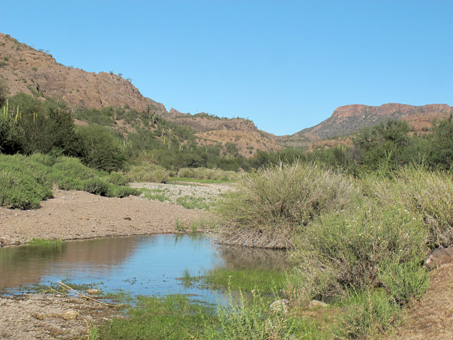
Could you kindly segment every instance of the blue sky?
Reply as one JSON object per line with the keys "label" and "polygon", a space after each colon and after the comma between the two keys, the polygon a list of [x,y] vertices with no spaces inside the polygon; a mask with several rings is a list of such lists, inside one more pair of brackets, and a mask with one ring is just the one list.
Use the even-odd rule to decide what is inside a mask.
{"label": "blue sky", "polygon": [[418,105],[437,103],[453,104],[453,1],[423,0],[300,1],[278,0],[192,0],[130,1],[70,0],[46,1],[0,0],[0,31],[38,49],[48,50],[60,63],[92,72],[111,71],[130,79],[143,95],[164,104],[168,110],[173,107],[182,112],[205,112],[223,117],[242,117],[251,119],[261,129],[278,135],[291,134],[319,123],[329,117],[337,106],[352,104],[380,105],[391,102]]}

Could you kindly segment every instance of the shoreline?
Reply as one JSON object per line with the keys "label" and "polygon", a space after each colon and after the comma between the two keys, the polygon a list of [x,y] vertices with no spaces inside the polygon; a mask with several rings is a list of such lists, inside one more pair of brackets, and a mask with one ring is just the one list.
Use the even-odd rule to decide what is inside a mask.
{"label": "shoreline", "polygon": [[21,245],[29,243],[33,239],[59,239],[63,241],[90,239],[109,237],[123,237],[137,235],[163,234],[178,233],[175,228],[176,224],[182,224],[186,226],[202,221],[209,220],[212,215],[202,210],[188,209],[166,202],[145,199],[134,196],[123,198],[107,198],[80,191],[72,191],[54,190],[54,198],[42,202],[40,209],[28,210],[21,210],[0,208],[0,247]]}

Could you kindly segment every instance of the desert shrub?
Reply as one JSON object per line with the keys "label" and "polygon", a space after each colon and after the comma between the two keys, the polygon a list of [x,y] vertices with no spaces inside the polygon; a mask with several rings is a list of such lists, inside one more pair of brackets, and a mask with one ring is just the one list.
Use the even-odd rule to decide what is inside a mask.
{"label": "desert shrub", "polygon": [[132,182],[151,182],[164,183],[169,180],[169,171],[162,167],[151,163],[143,163],[139,165],[132,166],[127,173],[128,178]]}
{"label": "desert shrub", "polygon": [[428,147],[429,149],[429,153],[427,158],[427,162],[434,168],[445,170],[451,170],[453,165],[453,129],[452,112],[450,118],[439,122],[433,127],[433,132],[429,139],[430,142]]}
{"label": "desert shrub", "polygon": [[11,208],[27,209],[39,207],[41,201],[48,198],[52,197],[52,193],[51,188],[37,182],[33,177],[28,174],[23,174],[0,171],[0,206]]}
{"label": "desert shrub", "polygon": [[[53,171],[51,175],[52,178],[59,187],[60,182],[70,182],[76,179],[78,180],[76,181],[89,179],[95,176],[97,172],[93,169],[91,169],[86,166],[82,164],[80,160],[76,158],[66,157],[63,156],[58,158],[52,168]],[[81,189],[79,188],[72,188],[75,189]],[[71,187],[66,189],[72,189]]]}
{"label": "desert shrub", "polygon": [[363,191],[373,199],[377,200],[381,204],[392,204],[406,209],[414,215],[421,215],[428,232],[426,242],[430,248],[447,247],[453,244],[453,178],[451,174],[445,172],[429,171],[422,168],[415,168],[411,167],[402,169],[394,175],[392,179],[385,179],[369,176],[362,181],[363,187]]}
{"label": "desert shrub", "polygon": [[[291,236],[294,231],[300,231],[309,223],[321,215],[331,211],[340,211],[355,201],[358,195],[358,189],[350,178],[330,170],[324,170],[313,164],[295,164],[288,166],[273,166],[258,172],[245,175],[239,182],[239,188],[238,192],[228,196],[219,206],[219,212],[225,224],[229,226],[224,235],[223,241],[228,243],[237,243],[247,245],[263,246],[271,240],[274,247],[278,247],[279,234],[283,235],[280,247],[291,247]],[[253,238],[262,240],[255,244],[251,244]],[[229,237],[232,242],[228,242]]]}
{"label": "desert shrub", "polygon": [[203,339],[215,340],[230,339],[290,339],[294,338],[293,332],[297,322],[293,316],[286,316],[283,311],[270,311],[269,305],[262,295],[252,291],[252,302],[247,302],[242,292],[239,299],[235,299],[230,295],[230,304],[227,306],[219,306],[217,310],[217,320],[206,322],[204,326],[204,330]]}
{"label": "desert shrub", "polygon": [[120,198],[125,197],[132,195],[136,196],[140,194],[140,191],[134,188],[133,188],[126,186],[112,185],[108,187],[107,195],[105,196],[112,197],[116,197]]}
{"label": "desert shrub", "polygon": [[391,119],[374,126],[362,129],[353,139],[354,146],[358,163],[365,169],[372,170],[382,170],[387,171],[396,169],[401,162],[407,147],[411,144],[409,134],[410,129],[407,122],[400,120],[393,120]]}
{"label": "desert shrub", "polygon": [[194,178],[194,172],[192,168],[180,168],[178,172],[178,177],[189,178]]}
{"label": "desert shrub", "polygon": [[293,255],[299,264],[295,270],[300,277],[301,285],[297,293],[302,295],[299,299],[308,301],[315,296],[327,297],[343,295],[347,287],[354,287],[361,290],[371,287],[376,287],[383,284],[380,272],[389,268],[388,263],[398,266],[415,261],[419,264],[423,262],[426,252],[425,242],[427,233],[421,217],[413,214],[402,208],[389,205],[383,205],[377,202],[365,200],[352,211],[335,212],[321,216],[318,220],[307,226]]}
{"label": "desert shrub", "polygon": [[380,267],[379,279],[394,303],[401,305],[405,305],[411,302],[412,299],[420,299],[425,292],[428,286],[428,275],[425,267],[420,266],[420,262],[416,259],[403,263],[399,263],[398,261],[386,262]]}
{"label": "desert shrub", "polygon": [[378,335],[397,325],[401,317],[400,308],[394,304],[385,292],[377,290],[370,290],[360,291],[351,290],[345,302],[346,307],[334,329],[334,339],[363,339],[374,338]]}
{"label": "desert shrub", "polygon": [[14,155],[14,156],[0,154],[0,206],[11,208],[27,209],[39,207],[41,201],[46,199],[52,197],[52,186],[56,185],[59,189],[66,190],[85,190],[92,193],[108,196],[121,197],[132,195],[138,195],[139,191],[129,187],[113,184],[108,181],[107,173],[94,170],[87,167],[82,164],[79,159],[67,157],[55,157],[48,155],[35,154],[31,156]]}
{"label": "desert shrub", "polygon": [[49,167],[53,166],[57,160],[57,159],[55,156],[47,154],[35,153],[36,154],[32,154],[28,159],[33,162],[36,162]]}
{"label": "desert shrub", "polygon": [[398,197],[408,210],[415,214],[421,214],[426,225],[429,231],[427,243],[431,248],[446,247],[453,245],[453,178],[451,174],[443,172],[431,172],[420,169],[408,169],[401,170],[397,177],[397,184],[394,189],[399,193]]}
{"label": "desert shrub", "polygon": [[108,192],[109,188],[109,183],[106,181],[98,177],[95,177],[84,181],[83,186],[83,190],[97,195],[106,196]]}
{"label": "desert shrub", "polygon": [[125,185],[128,183],[128,179],[126,176],[119,172],[111,172],[107,178],[107,181],[113,184],[118,185]]}
{"label": "desert shrub", "polygon": [[231,171],[227,171],[220,169],[211,169],[203,167],[197,168],[183,168],[179,169],[178,173],[178,177],[187,178],[191,178],[207,180],[211,180],[228,181],[237,179],[239,176],[237,172]]}
{"label": "desert shrub", "polygon": [[23,209],[37,208],[42,200],[52,197],[51,181],[47,180],[47,172],[45,166],[30,160],[23,156],[18,155],[12,156],[0,155],[0,206]]}

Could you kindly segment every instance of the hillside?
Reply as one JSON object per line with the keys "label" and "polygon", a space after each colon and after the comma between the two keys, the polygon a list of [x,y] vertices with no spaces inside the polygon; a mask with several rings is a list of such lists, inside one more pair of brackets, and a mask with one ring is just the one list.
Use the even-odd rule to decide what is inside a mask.
{"label": "hillside", "polygon": [[329,118],[314,127],[308,128],[297,133],[295,135],[304,136],[311,140],[329,139],[329,138],[349,135],[365,127],[371,126],[388,119],[402,119],[408,121],[413,132],[419,132],[431,127],[433,119],[442,119],[448,117],[452,108],[448,105],[444,104],[435,104],[420,106],[414,106],[402,104],[391,103],[378,106],[356,105],[348,105],[338,107]]}
{"label": "hillside", "polygon": [[[228,142],[234,144],[238,153],[249,158],[259,150],[268,151],[281,149],[274,136],[260,131],[251,121],[239,118],[232,119],[220,118],[202,113],[197,115],[183,114],[174,109],[167,111],[164,105],[144,96],[140,92],[131,82],[112,72],[91,73],[77,68],[65,66],[59,63],[47,52],[30,47],[5,34],[0,33],[0,80],[4,81],[9,91],[9,95],[20,93],[30,94],[40,98],[52,98],[65,101],[72,109],[101,109],[110,107],[131,109],[148,116],[157,115],[179,125],[192,127],[197,134],[199,145],[221,144],[224,148]],[[118,126],[124,131],[133,131],[132,122],[126,122],[120,119],[114,126]],[[82,120],[78,124],[85,124]]]}
{"label": "hillside", "polygon": [[[182,113],[173,108],[168,112],[164,105],[144,96],[140,92],[131,82],[112,72],[91,73],[77,68],[65,66],[59,63],[48,53],[28,46],[7,35],[0,33],[0,80],[6,84],[10,95],[22,92],[41,98],[52,98],[65,101],[74,111],[82,109],[105,109],[110,107],[136,111],[143,118],[159,116],[175,124],[189,128],[194,132],[197,146],[220,146],[224,153],[237,153],[246,157],[254,156],[258,150],[267,151],[276,151],[286,147],[307,147],[311,149],[317,145],[336,145],[335,141],[328,141],[340,137],[350,135],[365,127],[374,125],[389,118],[407,120],[413,133],[423,133],[431,127],[434,120],[447,118],[452,109],[448,104],[437,104],[415,106],[393,103],[379,106],[349,105],[338,107],[329,118],[315,126],[304,129],[292,135],[284,136],[276,136],[257,129],[252,121],[240,118],[221,118],[205,113],[192,114]],[[108,125],[125,135],[129,132],[137,132],[137,126],[142,126],[140,133],[146,133],[146,126],[131,115],[129,120],[114,115]],[[78,124],[99,124],[94,118],[88,121],[81,119]]]}

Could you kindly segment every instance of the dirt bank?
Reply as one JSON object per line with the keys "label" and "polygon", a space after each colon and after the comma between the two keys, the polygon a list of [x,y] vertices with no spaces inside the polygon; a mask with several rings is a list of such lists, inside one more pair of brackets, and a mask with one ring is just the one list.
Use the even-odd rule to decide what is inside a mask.
{"label": "dirt bank", "polygon": [[429,289],[420,301],[413,304],[408,310],[408,314],[402,325],[397,329],[394,335],[388,337],[388,340],[423,340],[427,339],[444,340],[448,340],[453,339],[453,264],[445,264],[432,272]]}
{"label": "dirt bank", "polygon": [[188,225],[196,220],[209,218],[209,214],[201,210],[187,209],[170,203],[144,199],[139,197],[115,198],[102,197],[79,191],[67,191],[55,190],[53,199],[42,202],[40,209],[23,211],[0,208],[0,242],[2,246],[20,244],[29,242],[32,238],[70,240],[117,236],[163,233],[174,233],[176,221]]}

